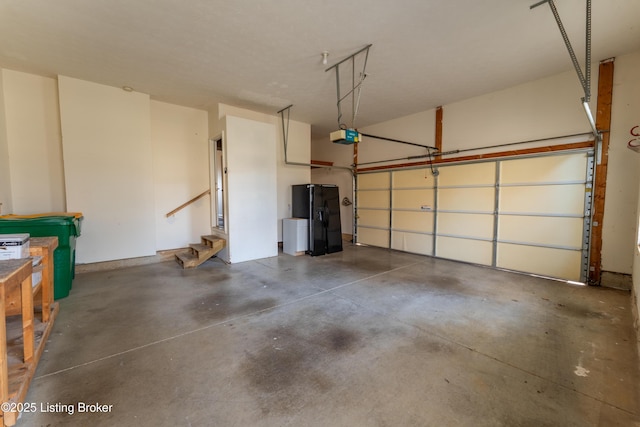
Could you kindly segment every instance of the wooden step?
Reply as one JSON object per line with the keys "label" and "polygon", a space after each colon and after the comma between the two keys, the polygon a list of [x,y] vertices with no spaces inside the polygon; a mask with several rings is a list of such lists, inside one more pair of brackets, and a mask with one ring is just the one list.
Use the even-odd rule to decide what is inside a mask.
{"label": "wooden step", "polygon": [[199,259],[205,258],[208,259],[218,251],[211,252],[215,250],[212,247],[204,244],[190,244],[190,252],[194,255]]}
{"label": "wooden step", "polygon": [[176,254],[176,260],[184,269],[189,268],[194,268],[200,265],[215,255],[226,246],[226,240],[217,236],[211,235],[201,236],[201,243],[189,244],[189,250],[182,253]]}
{"label": "wooden step", "polygon": [[206,260],[203,261],[195,255],[189,251],[188,252],[180,253],[175,255],[177,261],[183,268],[183,269],[196,267]]}
{"label": "wooden step", "polygon": [[217,249],[216,252],[222,249],[226,246],[226,240],[217,236],[213,235],[203,235],[205,236],[201,236],[201,243],[210,247],[214,249]]}

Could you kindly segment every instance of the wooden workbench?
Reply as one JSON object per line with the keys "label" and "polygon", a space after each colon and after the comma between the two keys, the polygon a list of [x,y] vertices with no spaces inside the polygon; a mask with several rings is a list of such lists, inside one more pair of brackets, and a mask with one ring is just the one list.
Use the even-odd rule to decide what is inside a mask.
{"label": "wooden workbench", "polygon": [[[32,286],[32,258],[8,260],[0,261],[0,402],[23,403],[32,379],[57,315],[59,306],[53,300],[53,251],[57,245],[57,237],[51,238],[32,238],[30,244],[30,254],[43,257],[42,281]],[[0,412],[0,425],[10,426],[15,425],[19,412]],[[40,318],[34,316],[34,297],[41,310]]]}
{"label": "wooden workbench", "polygon": [[41,319],[43,323],[49,321],[54,298],[54,251],[58,246],[58,237],[32,237],[30,240],[30,254],[32,257],[37,256],[41,256],[43,265],[41,294]]}

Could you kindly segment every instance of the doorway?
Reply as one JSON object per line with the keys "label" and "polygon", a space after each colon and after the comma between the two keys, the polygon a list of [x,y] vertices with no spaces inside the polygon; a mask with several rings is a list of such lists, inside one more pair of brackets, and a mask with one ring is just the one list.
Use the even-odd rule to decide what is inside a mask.
{"label": "doorway", "polygon": [[224,194],[225,188],[224,171],[224,157],[222,136],[210,140],[210,160],[211,188],[214,190],[211,198],[212,206],[212,228],[216,228],[223,231],[225,230],[225,217]]}

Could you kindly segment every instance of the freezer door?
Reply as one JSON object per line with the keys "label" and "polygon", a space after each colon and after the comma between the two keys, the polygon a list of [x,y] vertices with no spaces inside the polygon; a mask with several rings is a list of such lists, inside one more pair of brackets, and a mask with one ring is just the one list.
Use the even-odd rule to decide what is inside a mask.
{"label": "freezer door", "polygon": [[313,219],[310,223],[310,254],[313,256],[342,251],[342,239],[340,215],[340,203],[338,187],[332,186],[315,185],[310,187],[311,201],[312,205]]}
{"label": "freezer door", "polygon": [[327,237],[326,232],[329,218],[324,195],[324,187],[317,185],[309,187],[311,199],[311,204],[312,218],[310,221],[310,233],[309,252],[311,256],[323,255],[327,253],[326,244]]}
{"label": "freezer door", "polygon": [[324,200],[326,220],[326,253],[330,253],[342,251],[342,238],[340,212],[340,204],[339,191],[338,187],[326,187],[324,190]]}
{"label": "freezer door", "polygon": [[299,185],[292,185],[292,218],[301,218],[310,219],[310,189],[308,184],[303,184]]}

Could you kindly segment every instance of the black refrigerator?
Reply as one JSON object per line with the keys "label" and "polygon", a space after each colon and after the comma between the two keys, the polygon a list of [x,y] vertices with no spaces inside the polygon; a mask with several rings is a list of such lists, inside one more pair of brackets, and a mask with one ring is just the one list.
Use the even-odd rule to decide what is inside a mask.
{"label": "black refrigerator", "polygon": [[309,246],[307,253],[314,256],[342,251],[342,239],[340,213],[340,201],[338,187],[334,185],[322,184],[302,184],[292,186],[292,216],[298,218],[305,218],[309,220]]}

